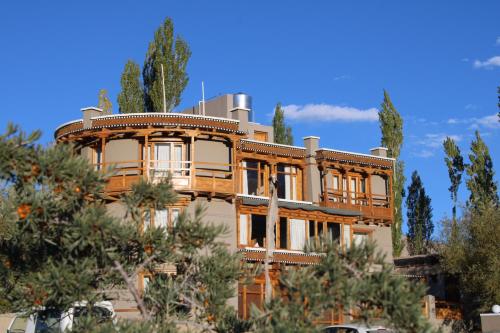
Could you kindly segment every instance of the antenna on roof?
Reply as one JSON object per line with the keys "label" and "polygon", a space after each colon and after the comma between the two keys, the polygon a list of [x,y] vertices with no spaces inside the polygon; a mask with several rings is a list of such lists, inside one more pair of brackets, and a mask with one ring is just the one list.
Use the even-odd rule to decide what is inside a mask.
{"label": "antenna on roof", "polygon": [[201,84],[202,90],[202,115],[206,116],[205,115],[205,96],[204,87],[204,83],[202,80]]}
{"label": "antenna on roof", "polygon": [[166,97],[165,86],[165,82],[164,73],[163,64],[161,64],[162,81],[163,95],[163,112],[166,113],[167,113],[166,108]]}

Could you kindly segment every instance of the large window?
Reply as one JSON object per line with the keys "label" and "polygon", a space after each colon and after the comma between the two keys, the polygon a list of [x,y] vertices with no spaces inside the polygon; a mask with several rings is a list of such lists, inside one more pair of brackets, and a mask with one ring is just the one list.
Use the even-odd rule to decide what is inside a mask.
{"label": "large window", "polygon": [[269,166],[262,161],[242,161],[241,164],[242,175],[241,176],[241,193],[246,194],[252,195],[263,196],[267,195],[268,167]]}
{"label": "large window", "polygon": [[278,193],[278,197],[282,199],[295,200],[301,200],[302,198],[300,184],[297,183],[301,182],[300,176],[300,169],[295,166],[280,163],[277,166]]}
{"label": "large window", "polygon": [[[292,219],[284,217],[280,217],[276,224],[274,235],[275,246],[277,249],[300,250],[302,251],[308,238],[307,233],[307,225],[306,220],[298,219]],[[239,236],[238,238],[240,246],[260,247],[264,247],[267,245],[266,234],[266,215],[250,214],[240,214],[239,219]]]}
{"label": "large window", "polygon": [[147,211],[144,218],[144,229],[146,229],[153,225],[158,228],[164,228],[166,233],[170,230],[175,227],[177,221],[181,211],[181,207],[166,207],[165,209],[157,210],[153,210],[151,214],[149,211]]}

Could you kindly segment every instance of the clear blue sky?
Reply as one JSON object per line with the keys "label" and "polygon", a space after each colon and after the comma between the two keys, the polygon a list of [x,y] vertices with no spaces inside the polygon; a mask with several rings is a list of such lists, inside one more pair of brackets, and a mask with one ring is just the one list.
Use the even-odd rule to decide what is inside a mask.
{"label": "clear blue sky", "polygon": [[[448,176],[443,160],[441,141],[447,135],[453,135],[466,153],[474,131],[479,129],[490,149],[496,169],[500,172],[500,126],[492,116],[498,111],[496,87],[500,85],[500,1],[241,1],[30,1],[3,1],[0,8],[0,124],[3,129],[9,121],[21,124],[25,130],[43,129],[43,143],[51,142],[53,129],[61,123],[81,117],[80,108],[96,104],[98,89],[107,88],[116,107],[121,71],[129,57],[142,65],[147,46],[155,30],[168,15],[174,20],[176,30],[190,45],[193,54],[188,66],[190,80],[179,109],[197,103],[201,96],[200,82],[204,79],[207,96],[243,91],[253,96],[257,122],[270,123],[273,107],[279,101],[286,106],[297,144],[307,135],[321,136],[321,146],[364,153],[380,143],[380,134],[373,110],[381,104],[384,87],[389,91],[395,105],[404,118],[405,139],[402,156],[406,163],[407,177],[417,168],[432,199],[436,222],[451,211]],[[460,200],[465,201],[467,193],[462,191]]]}

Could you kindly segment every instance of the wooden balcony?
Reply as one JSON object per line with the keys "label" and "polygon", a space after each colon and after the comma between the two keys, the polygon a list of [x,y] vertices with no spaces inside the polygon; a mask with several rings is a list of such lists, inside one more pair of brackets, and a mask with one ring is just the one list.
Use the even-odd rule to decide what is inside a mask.
{"label": "wooden balcony", "polygon": [[393,218],[393,210],[391,206],[391,199],[389,195],[369,194],[360,192],[338,191],[328,188],[320,199],[320,204],[327,207],[360,211],[364,220],[369,220],[382,221],[386,223],[392,222]]}
{"label": "wooden balcony", "polygon": [[215,194],[231,194],[236,193],[234,171],[233,165],[229,164],[204,162],[179,161],[139,160],[95,164],[94,165],[97,170],[107,170],[111,168],[113,174],[108,179],[105,190],[109,194],[116,194],[130,190],[132,185],[142,179],[148,179],[153,183],[157,183],[165,179],[170,175],[174,188],[179,191],[201,192]]}

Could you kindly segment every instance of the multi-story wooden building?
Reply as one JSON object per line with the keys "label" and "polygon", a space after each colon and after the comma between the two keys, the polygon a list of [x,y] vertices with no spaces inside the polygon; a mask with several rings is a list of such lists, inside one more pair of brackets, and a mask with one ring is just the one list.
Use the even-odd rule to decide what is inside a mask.
{"label": "multi-story wooden building", "polygon": [[[275,232],[274,277],[282,267],[312,264],[319,259],[313,255],[302,252],[305,242],[327,234],[345,247],[368,238],[374,239],[387,256],[387,261],[392,263],[391,226],[393,218],[391,190],[392,185],[393,159],[387,158],[385,148],[374,148],[369,155],[319,147],[319,137],[310,136],[303,139],[303,146],[290,146],[273,143],[273,128],[252,122],[251,98],[243,94],[221,96],[198,107],[194,107],[179,113],[153,113],[101,115],[101,110],[93,107],[82,109],[83,119],[72,121],[58,127],[55,132],[56,142],[75,142],[77,150],[99,169],[114,165],[116,172],[109,180],[105,191],[109,198],[108,210],[117,216],[124,216],[125,208],[118,198],[141,178],[157,181],[170,174],[179,199],[176,204],[153,214],[152,223],[163,226],[175,224],[176,216],[183,210],[192,211],[197,203],[206,203],[206,220],[227,225],[229,232],[224,239],[231,250],[241,252],[245,261],[257,263],[263,262],[264,256],[269,185],[268,179],[271,174],[276,174],[278,179],[279,217]],[[240,285],[233,302],[243,317],[248,316],[248,305],[253,302],[259,304],[263,299],[264,279],[256,279],[253,285]],[[337,321],[332,315],[327,321]],[[138,281],[139,285],[144,285],[145,281]],[[121,303],[116,306],[120,312]]]}

